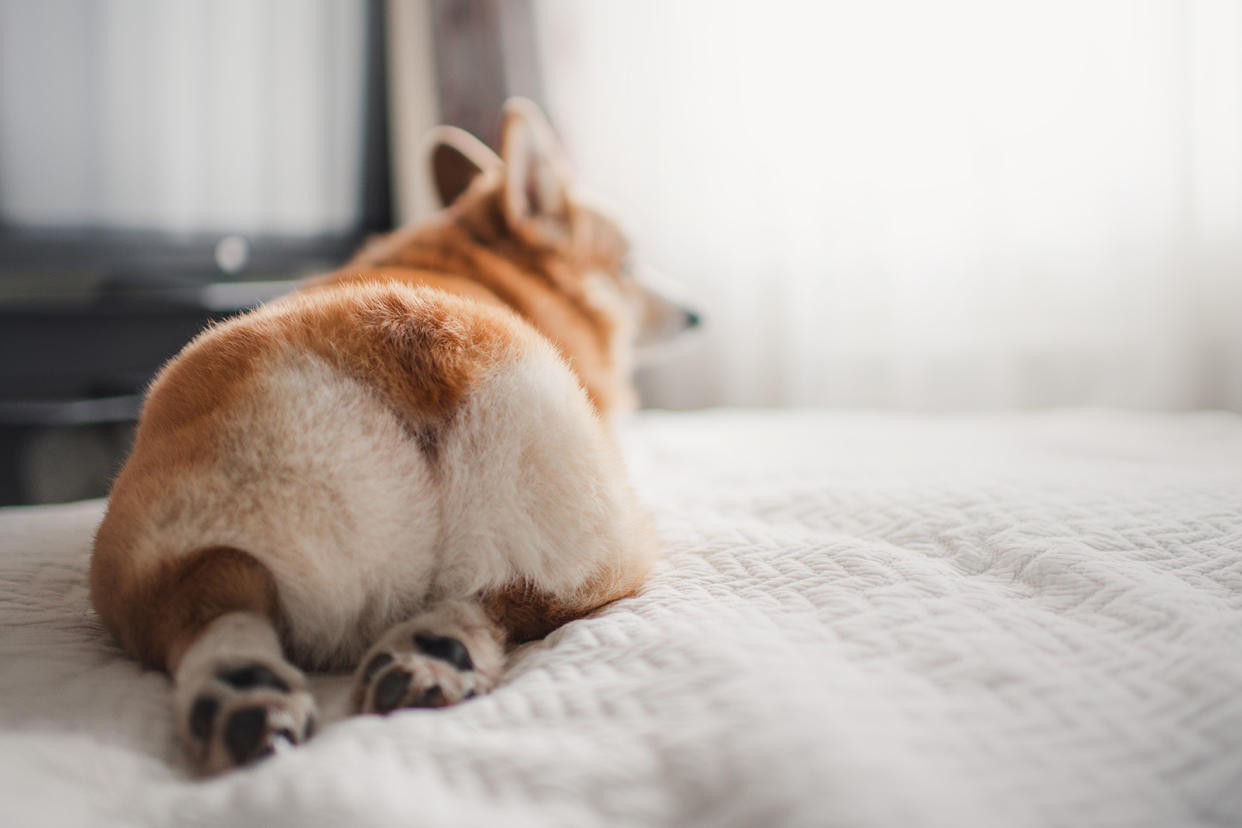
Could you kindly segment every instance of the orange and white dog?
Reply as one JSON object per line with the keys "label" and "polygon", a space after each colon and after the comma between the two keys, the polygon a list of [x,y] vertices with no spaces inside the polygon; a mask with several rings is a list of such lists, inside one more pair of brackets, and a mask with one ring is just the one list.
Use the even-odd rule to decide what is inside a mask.
{"label": "orange and white dog", "polygon": [[346,266],[291,295],[203,332],[161,371],[148,393],[132,454],[113,486],[91,559],[91,594],[100,618],[131,654],[173,676],[176,724],[197,769],[216,773],[308,739],[314,730],[315,705],[301,669],[356,667],[353,703],[361,713],[449,705],[492,690],[502,673],[507,649],[639,589],[657,551],[612,439],[609,420],[634,401],[629,379],[634,342],[646,331],[668,331],[693,325],[694,316],[640,286],[627,266],[627,242],[612,222],[573,198],[557,142],[541,113],[529,102],[513,101],[505,107],[500,158],[464,134],[441,129],[428,149],[443,210],[429,221],[368,243]]}

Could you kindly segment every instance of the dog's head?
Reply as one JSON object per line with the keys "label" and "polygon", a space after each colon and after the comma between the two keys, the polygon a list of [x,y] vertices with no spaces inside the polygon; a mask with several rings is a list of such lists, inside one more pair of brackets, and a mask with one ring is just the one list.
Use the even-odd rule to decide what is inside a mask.
{"label": "dog's head", "polygon": [[654,273],[634,260],[628,239],[613,219],[578,197],[572,185],[562,148],[547,120],[536,105],[525,99],[510,99],[503,109],[500,156],[467,132],[451,127],[438,127],[424,140],[424,185],[437,208],[465,214],[493,206],[512,238],[550,263],[564,289],[578,294],[609,321],[618,349],[644,359],[701,322],[698,314],[668,296],[667,291],[657,287]]}

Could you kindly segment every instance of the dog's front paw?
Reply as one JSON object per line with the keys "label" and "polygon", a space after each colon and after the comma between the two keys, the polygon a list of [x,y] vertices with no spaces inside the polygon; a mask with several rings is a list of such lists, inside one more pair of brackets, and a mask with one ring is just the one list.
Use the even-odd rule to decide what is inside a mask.
{"label": "dog's front paw", "polygon": [[356,675],[352,698],[355,709],[361,712],[386,714],[401,708],[431,708],[448,706],[491,691],[495,685],[503,665],[503,653],[498,630],[470,605],[449,605],[393,627],[364,657]]}
{"label": "dog's front paw", "polygon": [[177,708],[178,726],[192,761],[202,773],[216,773],[259,760],[284,748],[302,743],[313,735],[315,724],[315,705],[302,674],[287,664],[267,664],[260,662],[232,662],[221,664],[210,670],[191,692],[180,693]]}

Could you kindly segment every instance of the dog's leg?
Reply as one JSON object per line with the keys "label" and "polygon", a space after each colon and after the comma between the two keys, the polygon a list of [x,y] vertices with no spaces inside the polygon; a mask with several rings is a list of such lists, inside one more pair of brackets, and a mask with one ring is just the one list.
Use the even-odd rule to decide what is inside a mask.
{"label": "dog's leg", "polygon": [[266,617],[247,612],[232,612],[220,616],[206,626],[185,652],[174,674],[174,710],[178,731],[198,771],[212,774],[255,761],[281,749],[301,743],[313,734],[316,708],[302,673],[285,660],[275,629]]}
{"label": "dog's leg", "polygon": [[471,601],[447,601],[392,628],[380,638],[362,660],[356,674],[352,699],[355,711],[385,714],[397,709],[412,707],[444,707],[490,691],[499,679],[504,665],[504,631],[488,617],[479,604]]}
{"label": "dog's leg", "polygon": [[197,771],[214,773],[252,761],[288,743],[300,743],[312,734],[315,707],[302,674],[285,660],[275,627],[278,611],[276,583],[269,570],[252,556],[236,548],[216,547],[169,559],[153,572],[135,572],[123,546],[98,546],[91,576],[95,603],[103,620],[130,652],[150,666],[164,669],[174,680],[173,704],[176,728]]}

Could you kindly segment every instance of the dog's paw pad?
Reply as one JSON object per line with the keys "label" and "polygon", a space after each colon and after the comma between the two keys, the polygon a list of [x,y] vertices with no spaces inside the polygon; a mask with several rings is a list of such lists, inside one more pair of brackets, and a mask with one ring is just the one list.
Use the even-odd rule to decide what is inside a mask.
{"label": "dog's paw pad", "polygon": [[504,668],[503,632],[475,602],[449,600],[389,629],[375,644],[359,663],[351,698],[355,711],[386,714],[402,708],[434,708],[450,706],[489,692],[494,688]]}
{"label": "dog's paw pad", "polygon": [[445,707],[477,696],[481,691],[481,677],[468,673],[454,675],[433,665],[434,660],[420,654],[408,654],[382,672],[369,684],[359,684],[355,691],[355,705],[360,711],[386,714],[403,708],[434,708]]}
{"label": "dog's paw pad", "polygon": [[403,669],[398,668],[389,671],[380,679],[376,682],[371,695],[372,706],[375,712],[386,713],[399,707],[405,699],[413,676]]}
{"label": "dog's paw pad", "polygon": [[283,747],[301,744],[314,734],[314,700],[303,687],[300,675],[290,669],[285,677],[261,663],[215,669],[193,697],[184,714],[184,734],[193,760],[202,772],[212,773],[251,763],[273,754]]}
{"label": "dog's paw pad", "polygon": [[364,659],[356,677],[353,698],[354,708],[363,712],[386,714],[402,708],[436,708],[449,706],[485,693],[492,689],[494,681],[477,669],[468,647],[457,637],[420,631],[412,634],[388,636]]}
{"label": "dog's paw pad", "polygon": [[243,764],[270,750],[270,745],[264,750],[259,750],[264,738],[267,720],[266,710],[261,707],[248,707],[232,712],[223,728],[223,741],[230,756],[236,764]]}
{"label": "dog's paw pad", "polygon": [[196,740],[203,742],[210,736],[215,719],[221,705],[217,699],[210,696],[203,695],[196,698],[189,714],[189,732]]}
{"label": "dog's paw pad", "polygon": [[416,633],[413,637],[414,644],[425,655],[448,662],[460,671],[470,671],[474,669],[473,662],[467,649],[458,639],[448,636],[440,636],[423,633]]}
{"label": "dog's paw pad", "polygon": [[285,692],[289,692],[289,685],[274,672],[266,666],[259,664],[252,664],[232,669],[220,671],[216,677],[238,690],[246,690],[258,687],[266,687]]}
{"label": "dog's paw pad", "polygon": [[223,727],[223,741],[229,756],[236,765],[243,765],[271,755],[282,745],[296,745],[308,738],[313,729],[313,718],[308,719],[300,734],[290,727],[287,712],[263,707],[246,707],[233,712]]}

